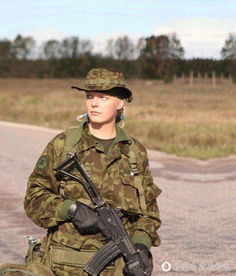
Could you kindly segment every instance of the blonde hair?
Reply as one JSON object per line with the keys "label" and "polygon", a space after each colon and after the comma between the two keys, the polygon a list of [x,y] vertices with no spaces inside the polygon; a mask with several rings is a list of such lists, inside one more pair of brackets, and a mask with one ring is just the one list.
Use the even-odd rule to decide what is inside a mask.
{"label": "blonde hair", "polygon": [[[117,113],[115,123],[116,123],[122,128],[123,128],[125,124],[124,121],[125,107],[121,107],[123,108],[117,110]],[[85,117],[88,117],[87,113],[83,113],[85,114],[78,115],[76,118],[76,119],[78,122],[82,122]]]}

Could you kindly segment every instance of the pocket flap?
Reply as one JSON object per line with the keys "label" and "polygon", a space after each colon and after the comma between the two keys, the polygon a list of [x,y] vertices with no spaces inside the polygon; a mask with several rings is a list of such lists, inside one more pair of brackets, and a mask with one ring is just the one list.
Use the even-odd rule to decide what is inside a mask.
{"label": "pocket flap", "polygon": [[94,251],[88,252],[90,251],[79,251],[71,249],[67,249],[66,247],[58,247],[52,246],[51,251],[52,249],[52,262],[56,264],[72,265],[75,266],[80,267],[84,267],[89,260],[93,257],[96,252]]}

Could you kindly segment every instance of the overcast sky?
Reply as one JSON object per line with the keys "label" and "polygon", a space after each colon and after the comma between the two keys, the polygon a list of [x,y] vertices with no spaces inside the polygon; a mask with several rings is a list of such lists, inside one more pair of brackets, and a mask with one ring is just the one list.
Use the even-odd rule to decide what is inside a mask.
{"label": "overcast sky", "polygon": [[95,50],[99,51],[103,49],[107,39],[114,38],[125,34],[134,40],[151,35],[167,34],[172,32],[176,32],[185,50],[185,58],[200,57],[208,57],[219,58],[221,49],[225,40],[230,32],[236,32],[236,0],[0,0],[0,39],[7,38],[12,39],[18,34],[27,35],[31,35],[38,41],[38,45],[43,41],[53,38],[60,39],[70,36],[77,36],[81,38],[89,38],[95,42]]}

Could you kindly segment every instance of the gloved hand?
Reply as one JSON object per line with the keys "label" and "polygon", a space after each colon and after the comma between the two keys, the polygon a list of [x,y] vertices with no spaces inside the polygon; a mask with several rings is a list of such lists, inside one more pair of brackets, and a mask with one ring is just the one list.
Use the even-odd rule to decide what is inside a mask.
{"label": "gloved hand", "polygon": [[[146,274],[147,276],[151,276],[151,275],[153,268],[152,261],[152,257],[151,253],[145,245],[140,243],[136,243],[138,244],[135,244],[136,249],[140,251],[140,254],[143,262],[146,268]],[[123,269],[123,274],[126,276],[133,276],[137,275],[137,273],[136,269],[132,268],[129,267],[129,264],[132,263],[132,259],[130,262],[126,263]]]}
{"label": "gloved hand", "polygon": [[94,210],[86,205],[79,202],[76,202],[71,205],[68,211],[68,216],[79,233],[82,235],[96,234],[99,232],[98,221],[99,223],[98,216]]}

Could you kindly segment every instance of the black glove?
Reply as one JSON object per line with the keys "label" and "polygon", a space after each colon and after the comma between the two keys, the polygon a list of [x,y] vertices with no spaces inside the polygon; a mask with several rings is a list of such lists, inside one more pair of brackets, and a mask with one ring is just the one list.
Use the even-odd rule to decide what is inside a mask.
{"label": "black glove", "polygon": [[[138,244],[135,244],[136,249],[139,250],[141,258],[144,264],[146,273],[147,276],[151,276],[151,275],[153,268],[152,261],[152,257],[151,253],[145,245],[140,243],[136,243]],[[126,276],[133,276],[138,275],[137,269],[128,266],[134,261],[132,260],[129,261],[131,262],[127,262],[124,267],[123,270],[123,274]]]}
{"label": "black glove", "polygon": [[79,233],[82,235],[96,234],[99,232],[98,221],[98,216],[96,212],[91,208],[79,202],[76,202],[71,205],[68,211],[68,216],[70,217],[73,224]]}

